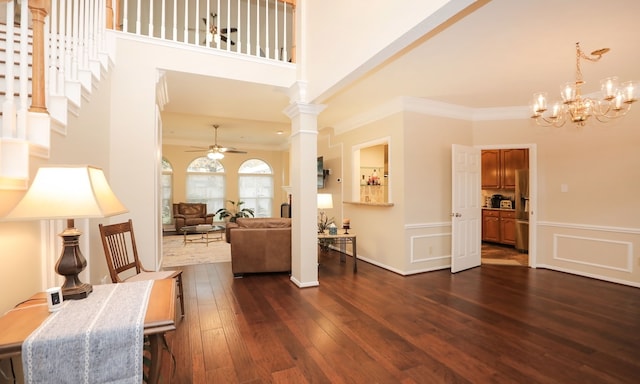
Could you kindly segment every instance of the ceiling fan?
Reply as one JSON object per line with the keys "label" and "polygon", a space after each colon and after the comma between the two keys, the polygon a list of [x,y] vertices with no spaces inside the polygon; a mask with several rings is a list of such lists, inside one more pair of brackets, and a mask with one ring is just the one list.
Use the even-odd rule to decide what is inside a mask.
{"label": "ceiling fan", "polygon": [[213,126],[215,130],[215,140],[213,145],[211,145],[207,148],[200,148],[193,150],[189,150],[186,152],[197,152],[206,151],[206,156],[210,159],[214,160],[218,160],[224,158],[224,153],[234,153],[245,154],[248,152],[231,147],[224,147],[218,144],[217,139],[217,131],[220,125],[214,124]]}
{"label": "ceiling fan", "polygon": [[[211,21],[205,42],[206,43],[213,41],[217,42],[217,39],[229,44],[233,45],[237,44],[235,42],[227,37],[226,34],[231,33],[237,32],[237,27],[225,28],[220,28],[220,34],[218,34],[218,29],[215,20],[218,14],[210,13]],[[206,17],[202,18],[206,28],[207,21]]]}

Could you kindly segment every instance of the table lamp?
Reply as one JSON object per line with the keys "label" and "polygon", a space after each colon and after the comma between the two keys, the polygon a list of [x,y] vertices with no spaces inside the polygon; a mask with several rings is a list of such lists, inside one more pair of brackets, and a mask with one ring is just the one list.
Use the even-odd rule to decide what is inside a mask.
{"label": "table lamp", "polygon": [[327,223],[326,222],[326,218],[325,213],[322,209],[332,209],[333,207],[332,198],[332,194],[317,194],[317,206],[320,211],[319,215],[319,233],[323,232]]}
{"label": "table lamp", "polygon": [[61,291],[65,300],[86,298],[93,290],[90,284],[81,282],[78,275],[86,268],[87,262],[79,248],[79,238],[82,233],[74,227],[74,218],[102,218],[128,212],[112,191],[104,175],[102,169],[90,166],[47,166],[39,169],[31,185],[25,195],[16,206],[5,218],[11,220],[60,219],[67,219],[67,227],[60,235],[63,239],[63,251],[56,264],[56,272],[66,278]]}

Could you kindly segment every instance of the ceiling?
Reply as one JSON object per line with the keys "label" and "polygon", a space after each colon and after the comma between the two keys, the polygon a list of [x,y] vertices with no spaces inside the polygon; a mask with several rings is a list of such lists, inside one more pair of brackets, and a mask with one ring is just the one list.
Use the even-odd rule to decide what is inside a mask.
{"label": "ceiling", "polygon": [[[634,0],[518,0],[493,0],[466,14],[430,36],[426,36],[347,87],[327,99],[316,101],[328,105],[319,117],[319,128],[333,126],[357,114],[362,113],[399,96],[417,97],[472,108],[527,106],[534,92],[547,91],[551,100],[558,99],[561,85],[575,79],[575,43],[580,42],[584,53],[605,47],[612,48],[598,63],[582,61],[582,70],[586,84],[583,88],[584,93],[599,91],[599,80],[616,74],[621,81],[640,80],[640,34],[636,30],[640,11],[640,1]],[[286,148],[291,122],[282,112],[289,102],[288,95],[276,92],[270,87],[230,80],[171,72],[167,74],[168,103],[163,112],[163,140],[169,144],[206,145],[213,143],[213,124],[219,124],[218,143],[242,149]],[[245,105],[256,106],[246,111]]]}

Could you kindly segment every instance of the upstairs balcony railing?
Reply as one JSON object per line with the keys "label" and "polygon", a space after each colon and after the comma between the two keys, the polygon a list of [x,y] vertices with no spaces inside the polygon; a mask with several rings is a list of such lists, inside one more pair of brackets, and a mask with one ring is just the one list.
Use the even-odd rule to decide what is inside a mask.
{"label": "upstairs balcony railing", "polygon": [[266,58],[286,62],[295,62],[295,12],[296,0],[121,0],[113,3],[114,14],[112,24],[117,30],[138,35],[179,42],[187,44]]}

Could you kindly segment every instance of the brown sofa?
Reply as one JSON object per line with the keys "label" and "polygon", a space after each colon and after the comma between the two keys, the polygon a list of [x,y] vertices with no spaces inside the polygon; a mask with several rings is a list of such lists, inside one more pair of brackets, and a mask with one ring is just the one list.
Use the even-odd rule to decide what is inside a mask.
{"label": "brown sofa", "polygon": [[237,278],[245,273],[274,272],[291,272],[291,218],[238,218],[235,223],[227,223],[226,228],[226,241],[231,244],[231,252],[232,272]]}
{"label": "brown sofa", "polygon": [[181,202],[173,204],[173,216],[176,230],[180,230],[181,227],[203,224],[212,224],[215,214],[207,214],[207,208],[205,203],[185,203]]}

